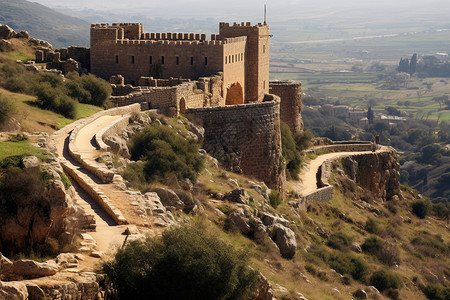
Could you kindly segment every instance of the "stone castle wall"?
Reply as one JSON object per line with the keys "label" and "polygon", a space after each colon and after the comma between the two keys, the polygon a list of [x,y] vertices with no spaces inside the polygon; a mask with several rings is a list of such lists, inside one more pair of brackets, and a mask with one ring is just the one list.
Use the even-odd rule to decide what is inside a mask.
{"label": "stone castle wall", "polygon": [[195,80],[201,77],[206,77],[219,73],[223,74],[222,96],[228,103],[233,105],[257,101],[261,102],[269,90],[268,86],[269,74],[269,26],[259,24],[254,26],[247,24],[229,26],[228,23],[220,23],[220,34],[211,36],[211,40],[206,40],[206,34],[178,33],[144,33],[141,24],[131,23],[117,23],[112,25],[104,24],[91,24],[91,72],[107,80],[112,76],[120,74],[125,78],[125,83],[136,85],[142,76],[159,78],[182,77]]}
{"label": "stone castle wall", "polygon": [[282,99],[281,104],[280,110],[281,116],[281,120],[287,124],[290,128],[293,134],[303,132],[303,124],[301,116],[302,104],[302,96],[301,83],[297,82],[270,82],[270,93],[278,96]]}
{"label": "stone castle wall", "polygon": [[192,120],[202,125],[205,130],[205,134],[203,148],[210,154],[218,159],[223,167],[237,173],[241,173],[265,182],[271,188],[284,192],[285,180],[285,166],[280,159],[282,151],[281,146],[280,119],[280,98],[274,95],[267,95],[265,102],[259,103],[209,108],[191,109],[187,110],[187,116]]}

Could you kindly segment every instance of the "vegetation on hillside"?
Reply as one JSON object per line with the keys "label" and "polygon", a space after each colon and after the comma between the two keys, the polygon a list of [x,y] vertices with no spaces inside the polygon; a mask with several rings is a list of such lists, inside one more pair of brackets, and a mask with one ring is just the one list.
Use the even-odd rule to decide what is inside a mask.
{"label": "vegetation on hillside", "polygon": [[0,66],[0,86],[12,92],[34,95],[37,97],[37,103],[41,108],[50,110],[72,119],[77,116],[77,102],[103,107],[111,94],[111,87],[107,82],[90,74],[80,76],[76,73],[68,74],[65,79],[57,74],[46,72],[34,73],[25,69],[22,65],[12,62],[6,62]]}
{"label": "vegetation on hillside", "polygon": [[182,226],[177,228],[166,230],[161,237],[148,237],[142,240],[131,241],[123,248],[119,249],[112,260],[103,264],[102,269],[116,288],[121,299],[246,299],[246,294],[252,290],[252,286],[256,281],[257,272],[248,268],[248,259],[244,251],[238,251],[215,235],[193,227]]}
{"label": "vegetation on hillside", "polygon": [[198,173],[204,168],[204,158],[199,152],[199,144],[185,135],[180,134],[186,134],[186,128],[180,128],[179,134],[176,128],[174,129],[161,125],[151,125],[146,127],[143,131],[135,135],[130,139],[129,144],[130,153],[133,160],[142,162],[137,162],[130,166],[131,170],[126,170],[124,174],[124,178],[130,181],[134,181],[140,184],[151,181],[163,179],[168,176],[172,175],[180,179],[187,178],[193,180],[197,179]]}

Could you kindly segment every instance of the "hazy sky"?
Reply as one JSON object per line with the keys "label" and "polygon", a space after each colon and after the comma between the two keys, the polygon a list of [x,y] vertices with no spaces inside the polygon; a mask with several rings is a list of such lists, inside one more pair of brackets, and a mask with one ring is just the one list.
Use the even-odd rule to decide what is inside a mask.
{"label": "hazy sky", "polygon": [[265,0],[234,0],[222,1],[200,0],[169,0],[165,1],[157,0],[137,0],[131,1],[118,0],[30,0],[51,7],[65,6],[72,8],[84,8],[122,12],[146,13],[161,17],[175,15],[197,16],[210,14],[217,17],[225,15],[238,16],[263,16],[263,5],[267,3],[268,9],[268,16],[276,19],[286,17],[298,16],[310,17],[316,14],[323,13],[334,13],[339,12],[345,14],[346,12],[358,10],[370,14],[371,11],[375,11],[380,12],[388,10],[407,10],[416,12],[420,11],[425,13],[429,9],[433,11],[438,8],[440,12],[450,12],[450,2],[446,0],[341,0]]}

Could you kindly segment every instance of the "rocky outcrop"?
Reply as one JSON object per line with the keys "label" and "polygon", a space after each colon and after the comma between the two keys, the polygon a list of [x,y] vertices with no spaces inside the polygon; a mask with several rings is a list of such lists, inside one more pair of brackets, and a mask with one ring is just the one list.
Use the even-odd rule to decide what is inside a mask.
{"label": "rocky outcrop", "polygon": [[19,282],[4,282],[0,281],[0,299],[11,300],[27,300],[29,295],[25,283]]}
{"label": "rocky outcrop", "polygon": [[11,28],[7,25],[0,25],[0,39],[10,39],[16,37],[16,32]]}
{"label": "rocky outcrop", "polygon": [[364,189],[371,191],[374,196],[379,199],[388,200],[399,193],[400,189],[400,176],[399,172],[400,166],[397,160],[396,150],[390,147],[385,147],[385,151],[380,152],[349,156],[342,159],[343,164],[347,175],[353,180],[354,180]]}
{"label": "rocky outcrop", "polygon": [[228,214],[227,221],[230,226],[235,228],[244,235],[254,239],[258,243],[263,243],[268,235],[279,249],[282,256],[287,259],[290,259],[294,257],[296,251],[297,245],[295,234],[289,227],[289,221],[280,216],[276,216],[267,212],[260,212],[255,209],[253,214],[249,206],[245,205],[241,205],[241,207],[233,211]]}
{"label": "rocky outcrop", "polygon": [[57,273],[57,266],[52,264],[46,263],[41,263],[31,260],[18,260],[13,263],[12,268],[10,271],[12,277],[27,278],[38,278],[53,275]]}
{"label": "rocky outcrop", "polygon": [[273,299],[273,292],[272,287],[268,280],[266,278],[262,273],[259,273],[257,278],[256,287],[249,296],[248,298],[252,300],[269,300]]}

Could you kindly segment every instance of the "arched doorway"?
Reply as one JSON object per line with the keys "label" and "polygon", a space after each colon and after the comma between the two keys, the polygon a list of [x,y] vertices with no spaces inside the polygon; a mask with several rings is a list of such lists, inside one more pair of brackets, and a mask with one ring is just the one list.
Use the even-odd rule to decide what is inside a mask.
{"label": "arched doorway", "polygon": [[244,102],[244,98],[242,86],[238,83],[233,83],[230,88],[227,89],[227,92],[225,104],[228,105],[234,105],[243,104]]}
{"label": "arched doorway", "polygon": [[186,113],[186,102],[184,98],[181,98],[179,104],[179,113],[183,115],[187,114]]}

